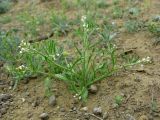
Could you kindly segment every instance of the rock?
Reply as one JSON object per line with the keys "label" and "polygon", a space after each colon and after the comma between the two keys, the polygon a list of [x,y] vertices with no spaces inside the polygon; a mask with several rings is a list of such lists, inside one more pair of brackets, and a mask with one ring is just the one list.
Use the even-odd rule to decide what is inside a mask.
{"label": "rock", "polygon": [[0,112],[3,116],[4,113],[5,115],[7,111],[6,108],[2,108],[1,107]]}
{"label": "rock", "polygon": [[39,105],[37,101],[34,101],[32,104],[33,107],[37,107]]}
{"label": "rock", "polygon": [[97,93],[98,89],[96,85],[91,85],[89,89],[89,92],[93,94]]}
{"label": "rock", "polygon": [[156,15],[158,16],[154,16],[153,21],[157,22],[160,21],[160,15]]}
{"label": "rock", "polygon": [[1,94],[0,97],[0,101],[6,101],[12,97],[10,94]]}
{"label": "rock", "polygon": [[93,114],[98,115],[102,115],[102,108],[100,107],[95,107],[93,110]]}
{"label": "rock", "polygon": [[28,93],[27,91],[25,94],[25,97],[29,97],[30,95],[29,91]]}
{"label": "rock", "polygon": [[61,108],[60,109],[61,112],[65,112],[65,110],[63,107]]}
{"label": "rock", "polygon": [[85,120],[89,120],[90,118],[89,114],[87,113],[85,113],[84,116]]}
{"label": "rock", "polygon": [[49,105],[51,106],[55,106],[56,104],[56,98],[53,94],[49,99]]}
{"label": "rock", "polygon": [[88,111],[88,107],[85,107],[81,108],[81,111],[87,112]]}
{"label": "rock", "polygon": [[109,116],[109,115],[106,111],[103,115],[103,120],[106,120]]}
{"label": "rock", "polygon": [[145,115],[144,115],[140,116],[141,117],[137,120],[149,120],[147,116]]}
{"label": "rock", "polygon": [[49,118],[49,117],[48,113],[43,113],[39,116],[41,120],[48,120]]}
{"label": "rock", "polygon": [[72,106],[71,109],[72,111],[76,111],[78,109],[74,106]]}
{"label": "rock", "polygon": [[33,115],[33,113],[28,113],[27,115],[27,119],[28,117],[30,119]]}

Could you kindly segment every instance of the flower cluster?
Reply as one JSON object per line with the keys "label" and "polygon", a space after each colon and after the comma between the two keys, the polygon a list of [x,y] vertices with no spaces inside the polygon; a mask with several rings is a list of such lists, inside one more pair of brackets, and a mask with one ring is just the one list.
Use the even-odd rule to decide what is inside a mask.
{"label": "flower cluster", "polygon": [[26,66],[22,65],[21,65],[15,69],[20,70],[22,70],[28,68]]}
{"label": "flower cluster", "polygon": [[60,57],[60,54],[58,53],[54,55],[48,55],[53,58],[54,61],[58,59],[55,58]]}
{"label": "flower cluster", "polygon": [[89,26],[86,21],[87,17],[86,16],[82,16],[81,19],[82,25],[85,31],[89,31]]}
{"label": "flower cluster", "polygon": [[78,94],[76,94],[72,97],[77,98],[80,100],[83,98]]}
{"label": "flower cluster", "polygon": [[23,65],[21,65],[19,66],[15,69],[19,71],[19,72],[24,74],[27,70],[27,67]]}
{"label": "flower cluster", "polygon": [[143,60],[138,60],[137,63],[151,63],[151,57],[148,56],[148,57],[141,59]]}
{"label": "flower cluster", "polygon": [[26,42],[25,42],[23,39],[18,47],[20,48],[20,52],[19,53],[21,54],[28,51],[28,49],[29,51],[28,46],[30,46],[30,44]]}

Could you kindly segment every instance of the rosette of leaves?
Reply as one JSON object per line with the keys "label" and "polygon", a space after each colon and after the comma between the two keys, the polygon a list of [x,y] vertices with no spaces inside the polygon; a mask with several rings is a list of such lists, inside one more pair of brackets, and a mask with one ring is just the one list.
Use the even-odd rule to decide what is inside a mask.
{"label": "rosette of leaves", "polygon": [[0,0],[0,14],[6,13],[6,12],[10,10],[12,4],[10,0]]}
{"label": "rosette of leaves", "polygon": [[160,37],[160,22],[152,22],[154,21],[148,23],[148,30],[154,35],[158,37]]}

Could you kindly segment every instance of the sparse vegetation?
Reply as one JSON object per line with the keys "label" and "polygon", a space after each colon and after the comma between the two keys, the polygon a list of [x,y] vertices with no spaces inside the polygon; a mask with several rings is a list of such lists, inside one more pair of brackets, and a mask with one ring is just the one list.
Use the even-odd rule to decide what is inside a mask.
{"label": "sparse vegetation", "polygon": [[60,34],[66,35],[67,33],[68,32],[69,32],[71,28],[70,27],[69,19],[68,21],[66,16],[62,14],[60,15],[57,13],[52,13],[50,20],[51,20],[52,28],[53,32],[58,35],[62,35]]}
{"label": "sparse vegetation", "polygon": [[17,18],[21,23],[22,21],[22,25],[23,24],[25,29],[27,30],[25,31],[27,35],[32,36],[37,36],[39,32],[39,26],[43,24],[44,22],[43,16],[41,15],[35,16],[28,12],[28,11],[24,11],[26,12],[23,12],[17,16]]}
{"label": "sparse vegetation", "polygon": [[129,20],[125,22],[124,25],[125,28],[127,32],[132,33],[140,31],[143,26],[143,23],[141,21],[133,20]]}

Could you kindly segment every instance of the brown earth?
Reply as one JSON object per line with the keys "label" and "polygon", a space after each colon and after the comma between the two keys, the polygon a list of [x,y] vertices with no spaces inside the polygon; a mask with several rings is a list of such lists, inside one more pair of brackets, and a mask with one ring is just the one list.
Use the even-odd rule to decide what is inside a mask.
{"label": "brown earth", "polygon": [[[40,120],[39,115],[44,112],[47,112],[49,115],[49,120],[100,120],[100,118],[97,118],[91,114],[94,107],[101,106],[103,114],[108,114],[108,120],[160,120],[160,57],[160,45],[155,46],[153,45],[154,37],[150,35],[150,33],[146,31],[141,31],[136,33],[130,34],[123,32],[118,35],[116,41],[120,51],[132,50],[142,58],[149,56],[153,59],[151,64],[146,64],[143,66],[137,66],[130,70],[120,72],[116,75],[106,79],[96,84],[98,87],[98,92],[95,94],[90,94],[87,103],[83,104],[79,101],[77,102],[73,96],[72,93],[67,90],[67,86],[63,83],[59,81],[54,81],[53,86],[53,91],[57,98],[57,104],[54,108],[48,105],[48,98],[44,97],[44,83],[43,78],[31,79],[28,84],[20,83],[15,91],[9,89],[9,81],[8,77],[4,73],[1,67],[1,80],[3,80],[5,84],[2,87],[0,83],[0,92],[5,94],[6,93],[12,94],[13,98],[13,101],[8,110],[6,114],[2,116],[1,120]],[[160,0],[153,0],[151,7],[144,15],[144,19],[149,18],[153,15],[160,14]],[[123,101],[121,106],[117,108],[114,106],[115,102],[115,96],[122,95],[123,97]],[[156,110],[152,112],[152,107],[153,99],[156,100]],[[88,114],[80,110],[84,106],[88,107]],[[17,7],[18,5],[11,11],[15,14],[17,9],[23,7]],[[7,29],[13,23],[10,23],[2,26]],[[38,4],[37,6],[42,6],[47,3]]]}

